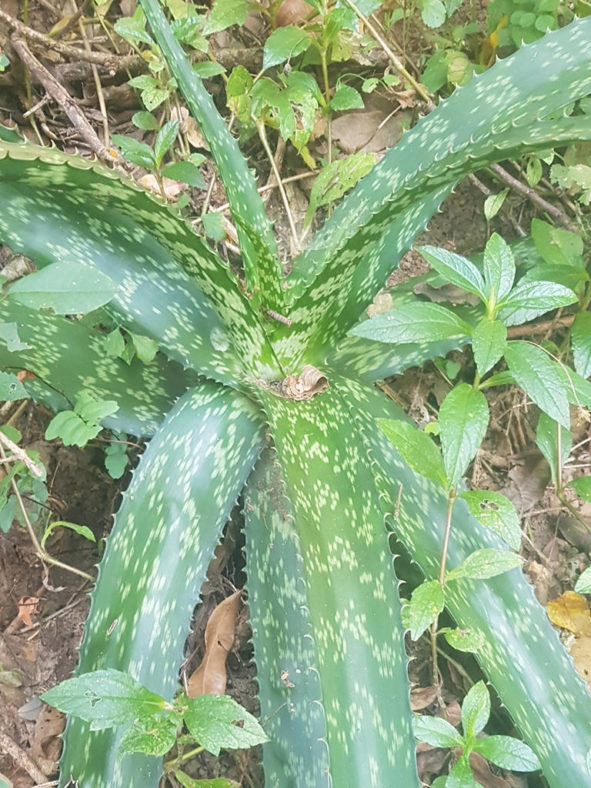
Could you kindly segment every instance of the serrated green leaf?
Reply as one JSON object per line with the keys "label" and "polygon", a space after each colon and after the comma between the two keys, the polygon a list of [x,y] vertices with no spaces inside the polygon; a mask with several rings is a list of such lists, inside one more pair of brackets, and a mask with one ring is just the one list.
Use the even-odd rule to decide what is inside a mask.
{"label": "serrated green leaf", "polygon": [[410,631],[410,635],[413,640],[417,640],[427,628],[433,624],[443,609],[445,601],[443,587],[438,580],[423,582],[413,591],[410,601],[405,609],[405,620]]}
{"label": "serrated green leaf", "polygon": [[483,258],[483,267],[486,289],[490,299],[494,299],[495,303],[502,299],[510,293],[515,277],[515,263],[512,251],[506,242],[497,233],[493,233],[486,245]]}
{"label": "serrated green leaf", "polygon": [[466,336],[471,333],[470,327],[455,313],[451,310],[439,305],[417,301],[418,302],[402,304],[385,313],[376,315],[352,329],[348,334],[382,342],[393,343],[434,342],[453,337]]}
{"label": "serrated green leaf", "polygon": [[474,330],[472,337],[472,347],[477,368],[480,375],[484,375],[487,372],[497,363],[504,353],[506,346],[507,330],[503,323],[484,317],[479,322]]}
{"label": "serrated green leaf", "polygon": [[510,371],[515,381],[538,406],[542,410],[549,416],[563,425],[567,430],[570,426],[570,415],[564,378],[557,372],[552,362],[544,351],[538,346],[522,341],[513,341],[508,343],[505,352],[505,357]]}
{"label": "serrated green leaf", "polygon": [[585,312],[579,312],[576,316],[571,329],[571,339],[575,371],[584,378],[591,376],[591,312],[587,311]]}
{"label": "serrated green leaf", "polygon": [[0,401],[11,401],[28,398],[29,394],[28,393],[16,375],[4,372],[0,372]]}
{"label": "serrated green leaf", "polygon": [[439,0],[422,0],[421,17],[425,25],[430,28],[438,28],[446,21],[446,10],[444,4]]}
{"label": "serrated green leaf", "polygon": [[147,110],[152,111],[162,104],[169,96],[169,90],[165,88],[153,87],[149,87],[142,91],[141,96],[142,101]]}
{"label": "serrated green leaf", "polygon": [[[227,388],[208,382],[181,397],[142,456],[125,496],[106,547],[81,650],[80,672],[102,666],[131,672],[136,680],[146,684],[169,700],[178,686],[178,668],[183,659],[182,648],[193,608],[218,538],[264,441],[264,427],[258,411],[246,398]],[[162,766],[157,759],[142,755],[128,755],[118,763],[116,755],[122,731],[90,732],[87,725],[73,719],[67,727],[61,769],[86,785],[99,786],[157,788]]]}
{"label": "serrated green leaf", "polygon": [[165,166],[162,170],[162,175],[189,185],[195,188],[205,188],[206,184],[204,178],[197,165],[189,161],[178,161]]}
{"label": "serrated green leaf", "polygon": [[225,239],[226,233],[223,222],[223,215],[219,212],[212,212],[201,215],[201,219],[205,232],[213,240],[218,243]]}
{"label": "serrated green leaf", "polygon": [[119,750],[121,754],[137,752],[155,756],[162,756],[174,746],[181,721],[174,716],[159,714],[150,714],[137,719],[125,731],[121,739]]}
{"label": "serrated green leaf", "polygon": [[154,153],[150,146],[135,139],[124,135],[114,134],[112,138],[113,143],[119,147],[124,157],[133,164],[152,171],[156,165]]}
{"label": "serrated green leaf", "polygon": [[310,36],[306,31],[296,27],[290,26],[285,26],[274,30],[265,43],[263,50],[263,70],[267,69],[295,57],[305,51],[308,47],[310,43]]}
{"label": "serrated green leaf", "polygon": [[158,351],[158,344],[151,338],[133,333],[130,333],[131,339],[137,356],[140,361],[147,364],[153,361]]}
{"label": "serrated green leaf", "polygon": [[409,465],[417,472],[437,482],[446,490],[448,485],[441,454],[433,440],[425,433],[404,420],[382,420],[378,421],[379,427],[384,432],[388,439]]}
{"label": "serrated green leaf", "polygon": [[117,34],[126,40],[134,42],[139,41],[153,46],[154,41],[145,29],[145,18],[140,9],[139,14],[136,12],[133,17],[122,17],[117,20],[114,25],[114,29]]}
{"label": "serrated green leaf", "polygon": [[244,748],[261,744],[267,740],[266,734],[254,717],[229,696],[203,695],[188,701],[188,707],[184,714],[184,722],[192,736],[208,751],[217,756],[222,748],[228,749]]}
{"label": "serrated green leaf", "polygon": [[51,440],[60,438],[65,446],[75,445],[80,447],[84,446],[102,430],[101,426],[95,423],[90,424],[83,419],[76,413],[70,410],[66,410],[59,413],[51,420],[45,432],[45,440]]}
{"label": "serrated green leaf", "polygon": [[418,250],[431,266],[448,281],[463,289],[476,295],[484,301],[486,298],[485,282],[481,274],[474,264],[466,258],[442,248],[430,246],[418,247]]}
{"label": "serrated green leaf", "polygon": [[582,257],[583,251],[583,242],[580,235],[552,225],[534,217],[531,224],[531,234],[537,250],[542,258],[549,264],[571,266],[579,268],[583,267]]}
{"label": "serrated green leaf", "polygon": [[245,21],[248,15],[250,8],[247,0],[215,0],[210,14],[203,29],[203,34],[207,36],[221,31],[233,25],[242,25]]}
{"label": "serrated green leaf", "polygon": [[583,500],[591,502],[591,476],[581,476],[574,479],[568,483],[568,486],[572,487]]}
{"label": "serrated green leaf", "polygon": [[163,710],[166,703],[165,699],[147,689],[125,672],[112,669],[105,669],[91,672],[66,680],[41,696],[45,702],[65,712],[90,723],[90,730],[96,731],[105,728],[111,728],[131,721],[145,714]]}
{"label": "serrated green leaf", "polygon": [[460,651],[472,653],[478,653],[482,647],[484,642],[484,637],[481,632],[477,632],[467,629],[445,629],[443,632],[445,638],[449,645]]}
{"label": "serrated green leaf", "polygon": [[447,581],[465,578],[481,580],[491,578],[515,568],[521,566],[521,560],[519,556],[509,551],[490,548],[482,548],[473,552],[456,568],[447,573]]}
{"label": "serrated green leaf", "polygon": [[484,681],[480,681],[473,685],[465,697],[462,704],[461,715],[464,736],[469,737],[475,737],[482,731],[490,716],[490,695]]}
{"label": "serrated green leaf", "polygon": [[[550,467],[552,480],[554,484],[561,484],[562,480],[558,478],[559,474],[559,466],[561,469],[569,456],[572,445],[572,436],[569,430],[560,425],[545,413],[541,411],[538,421],[536,437],[536,442],[540,450],[544,456]],[[560,430],[560,445],[559,442],[558,430]],[[559,455],[559,444],[560,446],[560,458]]]}
{"label": "serrated green leaf", "polygon": [[115,294],[117,288],[111,278],[95,268],[81,263],[75,264],[71,262],[57,262],[35,273],[26,276],[13,283],[9,288],[10,296],[26,306],[38,309],[51,309],[57,314],[75,314],[86,313],[98,308],[109,302]]}
{"label": "serrated green leaf", "polygon": [[138,128],[142,130],[156,130],[160,127],[158,122],[152,113],[145,111],[141,111],[134,113],[131,119],[133,124]]}
{"label": "serrated green leaf", "polygon": [[334,95],[328,105],[332,111],[339,112],[363,108],[364,106],[363,98],[357,90],[351,86],[343,84],[338,84]]}
{"label": "serrated green leaf", "polygon": [[93,424],[97,424],[107,417],[116,412],[118,408],[117,402],[110,400],[104,400],[97,398],[94,394],[87,391],[82,391],[78,397],[75,404],[74,411],[83,419],[87,422]]}
{"label": "serrated green leaf", "polygon": [[538,281],[517,286],[498,306],[499,310],[497,317],[507,326],[518,325],[529,321],[547,312],[577,302],[577,297],[572,290],[554,282],[542,282]]}
{"label": "serrated green leaf", "polygon": [[156,167],[159,167],[164,157],[174,143],[178,134],[179,124],[179,120],[169,120],[161,127],[156,136],[154,143],[154,158]]}
{"label": "serrated green leaf", "polygon": [[486,396],[466,383],[460,383],[448,393],[441,405],[439,413],[440,436],[444,466],[450,487],[455,487],[470,463],[474,458],[486,433],[489,421],[489,411]]}
{"label": "serrated green leaf", "polygon": [[495,735],[479,739],[474,744],[473,749],[495,765],[505,769],[522,772],[537,771],[540,767],[539,759],[528,745],[512,737]]}
{"label": "serrated green leaf", "polygon": [[582,594],[587,594],[591,593],[591,567],[587,567],[579,577],[575,585],[575,592]]}
{"label": "serrated green leaf", "polygon": [[520,520],[513,504],[510,500],[498,492],[485,490],[475,490],[461,493],[459,497],[465,499],[472,515],[484,526],[490,529],[500,536],[511,548],[518,550],[521,543],[521,535]]}
{"label": "serrated green leaf", "polygon": [[118,479],[122,477],[128,464],[127,447],[124,442],[113,442],[108,444],[105,450],[105,467],[112,479]]}
{"label": "serrated green leaf", "polygon": [[440,747],[449,748],[463,745],[463,739],[461,735],[447,720],[437,717],[422,715],[414,719],[413,724],[414,733],[417,740],[425,742],[434,747]]}

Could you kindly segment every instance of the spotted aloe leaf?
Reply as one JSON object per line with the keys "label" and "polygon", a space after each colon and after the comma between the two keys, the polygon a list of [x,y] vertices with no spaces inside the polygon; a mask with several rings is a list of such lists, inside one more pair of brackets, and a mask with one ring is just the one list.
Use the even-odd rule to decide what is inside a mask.
{"label": "spotted aloe leaf", "polygon": [[[590,138],[589,124],[580,118],[548,119],[553,112],[591,91],[589,44],[591,40],[591,20],[581,20],[502,61],[457,92],[408,133],[359,184],[320,231],[306,252],[296,260],[289,280],[292,324],[290,332],[280,325],[275,331],[276,347],[284,360],[297,360],[308,346],[308,360],[313,360],[309,350],[329,345],[355,320],[427,220],[420,206],[440,201],[462,176],[490,161],[505,158],[528,147],[543,147],[559,140]],[[327,297],[334,301],[332,310],[324,309]],[[392,227],[396,220],[399,224],[394,236]],[[494,93],[496,101],[486,98]]]}
{"label": "spotted aloe leaf", "polygon": [[[482,637],[483,645],[475,655],[523,736],[539,757],[545,777],[551,786],[586,785],[590,778],[586,757],[591,747],[591,703],[585,686],[574,669],[572,661],[551,626],[544,609],[535,598],[533,589],[518,569],[484,582],[460,580],[446,593],[446,606],[460,627],[468,628]],[[368,449],[375,462],[376,480],[390,506],[397,500],[397,518],[393,525],[397,536],[415,558],[428,580],[438,578],[447,501],[437,486],[412,471],[403,461],[389,442],[375,430],[375,417],[406,418],[401,410],[373,389],[348,383],[351,410],[368,442]],[[475,550],[486,548],[505,549],[502,541],[491,531],[482,527],[469,513],[464,501],[458,501],[455,509],[448,554],[448,567],[453,569]]]}
{"label": "spotted aloe leaf", "polygon": [[[397,584],[380,507],[379,494],[361,442],[351,440],[350,421],[341,386],[333,385],[321,395],[305,402],[295,402],[267,393],[262,394],[293,515],[302,559],[305,598],[314,653],[314,664],[302,666],[318,673],[322,696],[318,699],[325,713],[328,769],[333,785],[365,785],[377,788],[383,784],[384,775],[395,775],[398,783],[409,787],[417,784],[407,673]],[[310,779],[304,765],[291,762],[293,784],[300,785],[301,773]],[[294,641],[286,643],[292,655],[299,650],[297,629]],[[312,711],[300,711],[297,722],[304,725]],[[278,595],[286,593],[275,585]]]}
{"label": "spotted aloe leaf", "polygon": [[34,378],[25,378],[24,383],[31,394],[57,410],[71,407],[81,393],[91,391],[100,399],[114,399],[119,407],[117,412],[103,420],[103,426],[138,436],[151,436],[175,401],[188,387],[197,384],[197,374],[160,356],[147,365],[135,359],[128,365],[120,359],[107,355],[105,349],[105,333],[99,329],[100,315],[97,314],[97,325],[88,318],[82,322],[69,320],[46,312],[38,311],[4,300],[0,305],[0,322],[14,325],[24,349],[11,352],[4,343],[0,343],[0,365],[1,369],[24,370],[34,374]]}
{"label": "spotted aloe leaf", "polygon": [[[264,432],[258,409],[243,395],[208,381],[181,397],[147,448],[121,506],[101,565],[80,656],[79,673],[112,667],[125,672],[163,697],[172,699],[177,684],[183,644],[192,611],[221,530],[262,447]],[[162,770],[161,759],[142,755],[117,756],[122,729],[93,732],[81,720],[71,719],[67,727],[61,770],[64,781],[70,775],[85,788],[157,788]]]}
{"label": "spotted aloe leaf", "polygon": [[173,359],[221,382],[235,382],[237,375],[236,353],[246,359],[256,354],[255,370],[264,375],[275,364],[259,321],[226,266],[174,211],[111,171],[82,159],[35,146],[0,141],[0,198],[4,207],[0,218],[0,235],[5,243],[35,260],[38,267],[58,260],[84,263],[95,266],[118,284],[118,291],[108,307],[115,317],[136,334],[149,336]]}
{"label": "spotted aloe leaf", "polygon": [[211,149],[224,185],[232,213],[235,218],[244,262],[247,288],[263,308],[283,311],[284,295],[281,285],[281,267],[271,226],[253,178],[235,140],[230,134],[211,97],[207,92],[175,37],[164,15],[159,0],[141,0],[141,4],[157,41],[194,117],[197,121]]}

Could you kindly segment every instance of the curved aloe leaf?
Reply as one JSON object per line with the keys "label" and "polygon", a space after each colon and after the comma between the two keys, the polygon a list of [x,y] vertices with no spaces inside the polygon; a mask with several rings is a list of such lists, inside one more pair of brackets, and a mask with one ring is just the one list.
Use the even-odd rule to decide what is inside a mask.
{"label": "curved aloe leaf", "polygon": [[59,260],[93,264],[117,283],[119,289],[108,309],[130,330],[150,337],[172,358],[216,380],[235,385],[240,375],[236,357],[251,361],[253,369],[261,376],[277,376],[272,354],[256,315],[223,263],[174,211],[115,173],[81,158],[28,144],[14,144],[0,141],[0,197],[3,207],[0,217],[0,240],[31,258],[39,267]]}
{"label": "curved aloe leaf", "polygon": [[[546,778],[553,788],[562,788],[566,785],[588,785],[591,780],[587,759],[591,744],[591,700],[584,684],[574,669],[571,659],[549,622],[544,609],[536,600],[531,586],[518,569],[486,581],[456,581],[447,601],[449,611],[461,627],[468,627],[484,635],[484,646],[476,657],[526,740],[538,755]],[[352,414],[365,434],[381,488],[389,501],[399,500],[395,532],[411,553],[429,581],[438,577],[447,502],[437,485],[412,472],[374,423],[376,418],[407,418],[398,407],[374,390],[347,383]],[[505,546],[495,534],[481,526],[469,513],[464,501],[459,500],[455,508],[448,554],[448,567],[455,568],[474,550],[488,547],[501,549]],[[398,500],[399,484],[403,488]]]}
{"label": "curved aloe leaf", "polygon": [[194,117],[208,142],[222,180],[236,225],[244,261],[247,286],[256,303],[260,302],[263,308],[283,311],[284,293],[281,285],[282,271],[271,226],[253,178],[235,140],[230,134],[211,97],[203,86],[202,81],[193,70],[180,44],[175,38],[162,10],[159,0],[141,0],[141,4],[157,41]]}
{"label": "curved aloe leaf", "polygon": [[291,785],[301,788],[321,788],[330,784],[326,726],[323,708],[317,700],[322,697],[319,676],[314,668],[317,659],[309,618],[303,563],[298,538],[278,461],[273,450],[266,450],[248,481],[245,499],[245,521],[248,597],[261,710],[260,718],[270,741],[263,746],[263,764],[266,786],[280,788]]}
{"label": "curved aloe leaf", "polygon": [[24,349],[10,352],[4,343],[0,343],[0,368],[27,370],[37,376],[35,380],[24,379],[24,384],[36,399],[41,399],[58,411],[71,406],[82,391],[91,391],[100,399],[115,399],[119,406],[118,411],[104,420],[103,426],[138,436],[150,436],[156,429],[176,399],[189,387],[197,384],[197,375],[158,355],[152,363],[145,364],[135,359],[129,364],[105,354],[105,335],[86,320],[82,322],[73,321],[42,311],[37,311],[6,300],[0,302],[0,322],[15,325]]}
{"label": "curved aloe leaf", "polygon": [[[175,691],[188,623],[215,546],[232,507],[262,447],[264,432],[262,420],[255,406],[241,394],[208,382],[181,397],[147,448],[121,506],[100,568],[81,652],[79,673],[110,667],[125,671],[153,691],[171,700]],[[91,732],[86,723],[71,718],[66,731],[61,770],[63,782],[71,775],[82,788],[156,788],[161,774],[161,759],[140,755],[117,757],[117,745],[122,733],[121,729]]]}
{"label": "curved aloe leaf", "polygon": [[[307,251],[295,261],[291,282],[291,328],[277,327],[274,337],[279,341],[279,357],[288,365],[297,363],[308,345],[307,362],[318,361],[321,345],[328,347],[351,326],[425,222],[427,203],[433,213],[440,201],[463,175],[490,162],[561,141],[590,138],[591,130],[585,117],[543,119],[559,108],[591,91],[591,20],[581,20],[516,53],[462,88],[408,133],[360,183],[320,231]],[[495,101],[486,101],[487,90],[495,94]],[[329,311],[325,308],[327,298],[334,301]]]}
{"label": "curved aloe leaf", "polygon": [[[365,446],[351,437],[351,426],[341,387],[331,384],[330,390],[305,402],[293,402],[264,391],[262,397],[274,438],[303,558],[306,602],[309,611],[310,631],[316,653],[312,668],[318,672],[322,696],[317,699],[324,709],[330,775],[334,786],[357,785],[379,788],[391,781],[409,788],[418,785],[412,732],[407,671],[396,579],[387,547],[387,536],[380,512],[380,501],[371,470],[365,461]],[[299,772],[293,772],[293,784],[299,785]]]}

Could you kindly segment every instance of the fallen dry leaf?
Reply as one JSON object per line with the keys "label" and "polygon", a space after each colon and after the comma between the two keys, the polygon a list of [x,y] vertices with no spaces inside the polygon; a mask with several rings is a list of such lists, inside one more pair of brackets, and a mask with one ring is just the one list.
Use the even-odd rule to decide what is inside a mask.
{"label": "fallen dry leaf", "polygon": [[[168,199],[172,199],[176,197],[186,188],[181,182],[163,177],[163,186],[165,194]],[[142,186],[158,196],[163,196],[157,178],[152,174],[147,174],[138,179],[138,183]]]}
{"label": "fallen dry leaf", "polygon": [[224,695],[226,688],[226,658],[233,644],[235,633],[235,620],[242,590],[239,590],[218,604],[211,614],[205,632],[205,653],[201,663],[189,678],[187,684],[187,693],[189,698],[194,698],[206,694]]}
{"label": "fallen dry leaf", "polygon": [[576,669],[581,676],[587,683],[591,692],[591,637],[584,636],[576,638],[570,649],[570,653],[573,659]]}
{"label": "fallen dry leaf", "polygon": [[416,687],[412,689],[410,694],[411,710],[414,711],[418,711],[426,708],[431,705],[437,696],[437,688],[433,686],[426,687]]}
{"label": "fallen dry leaf", "polygon": [[486,759],[478,753],[474,752],[470,754],[470,763],[475,780],[485,788],[510,788],[511,784],[503,777],[497,776],[493,774]]}
{"label": "fallen dry leaf", "polygon": [[21,597],[18,602],[18,610],[17,619],[23,622],[24,625],[28,627],[35,625],[32,619],[32,615],[36,615],[38,611],[39,597]]}
{"label": "fallen dry leaf", "polygon": [[44,773],[49,776],[56,771],[61,748],[60,736],[65,728],[65,715],[56,709],[44,704],[36,721],[31,748],[31,755]]}
{"label": "fallen dry leaf", "polygon": [[579,637],[591,637],[591,614],[585,597],[573,591],[567,591],[556,599],[548,603],[546,609],[551,622],[557,626],[570,631]]}

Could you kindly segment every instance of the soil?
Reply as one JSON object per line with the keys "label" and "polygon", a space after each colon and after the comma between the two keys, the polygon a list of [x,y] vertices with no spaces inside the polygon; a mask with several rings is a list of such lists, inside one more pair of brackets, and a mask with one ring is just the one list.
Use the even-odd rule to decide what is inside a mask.
{"label": "soil", "polygon": [[[38,700],[41,693],[73,674],[88,606],[90,584],[82,578],[53,566],[45,576],[26,531],[16,525],[0,536],[0,777],[15,788],[28,788],[39,783],[54,784],[63,718]],[[586,563],[591,546],[588,532],[581,529],[578,520],[560,506],[549,483],[549,470],[535,444],[536,411],[515,390],[507,388],[490,396],[491,428],[468,477],[472,486],[503,491],[515,504],[523,522],[525,568],[542,604],[571,588]],[[48,510],[53,518],[88,526],[96,538],[94,543],[67,529],[59,529],[46,545],[51,555],[83,571],[93,573],[129,474],[116,483],[104,470],[104,445],[96,440],[82,451],[43,439],[51,413],[29,401],[5,405],[0,413],[1,422],[18,428],[23,436],[21,446],[39,451],[48,471]],[[482,216],[486,190],[500,188],[483,174],[482,181],[466,180],[445,203],[421,240],[469,255],[482,249],[492,229],[510,240],[526,232],[535,209],[521,194],[512,194],[489,227]],[[185,647],[187,659],[182,672],[188,676],[203,656],[205,627],[215,605],[245,583],[239,506],[212,563]],[[418,423],[428,421],[449,388],[444,375],[433,363],[388,381],[388,387]],[[251,712],[257,713],[256,676],[249,639],[248,606],[242,603],[237,617],[235,641],[227,660],[228,692]],[[205,753],[187,763],[184,771],[196,778],[226,777],[239,785],[260,788],[263,782],[258,749],[225,753],[218,758]],[[0,78],[0,121],[14,123],[34,140],[23,113],[45,95],[35,79],[29,101],[23,92],[23,72],[16,66]],[[94,84],[86,64],[62,60],[54,69],[100,136],[101,124]],[[128,133],[131,114],[140,108],[123,75],[102,75],[113,132]],[[33,113],[40,134],[67,150],[85,150],[85,141],[75,137],[69,120],[51,100]],[[473,661],[456,656],[447,663],[443,692],[449,718],[453,722],[469,683],[478,673]],[[413,688],[413,709],[428,712],[435,699],[430,683],[430,648],[421,641],[408,647],[415,658],[409,665]],[[577,468],[591,466],[591,434],[589,422],[582,417],[573,427],[574,450],[564,471],[567,481]],[[66,3],[30,0],[29,26],[46,33],[67,11]],[[449,755],[421,744],[418,755],[422,778],[428,783],[445,768]],[[477,763],[478,778],[485,787],[542,785]],[[282,204],[275,191],[268,202],[286,260],[292,250]],[[303,220],[311,181],[304,179],[289,187],[296,223]],[[414,252],[407,254],[389,285],[425,272],[425,262]],[[234,40],[228,32],[217,41],[222,51],[246,47],[256,62],[252,41],[258,29],[254,22],[246,42]],[[259,183],[266,182],[268,166],[251,141],[248,151],[259,164]],[[0,19],[0,46],[17,65],[18,58],[8,41],[8,32]],[[376,132],[385,115],[379,100],[371,109]],[[497,708],[495,721],[500,732],[511,733],[510,723]],[[222,205],[226,198],[217,182],[210,196],[212,206]],[[1,8],[14,17],[20,12],[17,0],[4,0]],[[288,175],[304,171],[287,152]],[[451,354],[469,371],[470,354]],[[396,110],[412,116],[418,108],[400,103]],[[357,139],[369,140],[366,117]],[[203,192],[190,195],[196,208],[203,202]],[[129,14],[134,4],[123,0],[121,4]],[[589,505],[579,513],[590,519]],[[327,143],[320,137],[316,151]]]}

